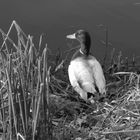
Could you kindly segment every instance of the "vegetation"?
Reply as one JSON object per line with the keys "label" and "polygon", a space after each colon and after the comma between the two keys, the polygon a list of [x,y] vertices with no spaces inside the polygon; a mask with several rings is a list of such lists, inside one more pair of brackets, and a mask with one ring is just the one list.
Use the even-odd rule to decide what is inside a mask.
{"label": "vegetation", "polygon": [[[140,139],[140,82],[139,67],[136,62],[135,57],[133,57],[132,61],[122,57],[121,51],[117,57],[113,48],[109,61],[105,60],[103,65],[107,83],[107,89],[106,98],[102,101],[100,101],[95,104],[90,104],[85,102],[74,92],[69,83],[67,73],[68,59],[63,59],[60,51],[56,55],[50,54],[47,44],[42,47],[42,41],[43,35],[40,36],[39,44],[34,45],[32,36],[26,35],[15,21],[13,21],[7,34],[1,29],[0,30],[3,41],[0,50],[0,128],[1,138],[4,140],[75,140],[110,140],[114,139],[119,140],[129,140],[131,139],[136,140]],[[11,33],[14,28],[16,29],[17,43],[10,38]],[[96,111],[97,105],[99,106],[99,111]]]}

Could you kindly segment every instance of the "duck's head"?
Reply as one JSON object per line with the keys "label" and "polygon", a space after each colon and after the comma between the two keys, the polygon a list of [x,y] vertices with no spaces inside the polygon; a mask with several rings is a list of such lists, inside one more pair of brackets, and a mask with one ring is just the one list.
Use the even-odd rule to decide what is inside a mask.
{"label": "duck's head", "polygon": [[90,50],[91,40],[90,36],[88,32],[84,30],[78,30],[78,31],[70,35],[65,36],[70,39],[75,39],[79,41],[80,43],[81,48],[80,49],[81,53],[85,55],[88,55]]}

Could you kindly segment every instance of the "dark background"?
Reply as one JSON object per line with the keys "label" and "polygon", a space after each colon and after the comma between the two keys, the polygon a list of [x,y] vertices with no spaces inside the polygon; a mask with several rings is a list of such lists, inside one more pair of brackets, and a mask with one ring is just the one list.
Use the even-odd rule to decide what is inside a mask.
{"label": "dark background", "polygon": [[102,29],[96,26],[102,24],[108,26],[109,34],[109,40],[113,46],[108,48],[110,50],[114,47],[118,53],[121,49],[124,56],[129,56],[130,58],[134,54],[139,57],[140,45],[140,0],[0,0],[0,29],[1,27],[6,33],[12,22],[12,20],[16,20],[21,27],[25,33],[29,34],[34,35],[34,39],[35,41],[39,40],[39,36],[41,33],[45,33],[47,37],[46,36],[46,41],[50,49],[55,52],[56,48],[60,48],[61,50],[65,50],[69,49],[67,44],[72,42],[65,38],[66,35],[72,33],[78,29],[87,29],[90,33],[93,39],[92,44],[92,51],[96,57],[102,57],[104,54],[104,50],[105,48],[101,42],[101,40],[105,40],[105,33]]}

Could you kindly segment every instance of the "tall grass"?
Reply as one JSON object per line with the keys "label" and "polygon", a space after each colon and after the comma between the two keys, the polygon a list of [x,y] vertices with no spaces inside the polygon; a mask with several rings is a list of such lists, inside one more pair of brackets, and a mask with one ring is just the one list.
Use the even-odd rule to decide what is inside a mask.
{"label": "tall grass", "polygon": [[[38,137],[43,137],[40,139],[46,139],[46,135],[49,139],[50,135],[49,132],[49,128],[47,132],[45,129],[51,127],[49,121],[50,123],[49,110],[49,90],[48,86],[49,80],[49,73],[47,63],[47,44],[40,56],[39,54],[41,46],[37,47],[40,49],[36,49],[33,43],[32,36],[26,36],[25,34],[18,25],[15,21],[13,21],[7,34],[6,34],[1,30],[2,35],[4,39],[2,45],[0,49],[3,61],[1,65],[4,67],[1,71],[1,74],[3,74],[2,80],[1,93],[1,109],[2,129],[5,130],[5,135],[3,135],[3,139],[13,139],[14,136],[17,139],[31,139],[35,140],[37,136]],[[18,39],[17,46],[10,38],[10,33],[14,27],[17,32]],[[14,52],[9,53],[7,45],[8,40],[12,45]],[[41,135],[37,134],[41,132]],[[2,97],[7,96],[4,98]]]}

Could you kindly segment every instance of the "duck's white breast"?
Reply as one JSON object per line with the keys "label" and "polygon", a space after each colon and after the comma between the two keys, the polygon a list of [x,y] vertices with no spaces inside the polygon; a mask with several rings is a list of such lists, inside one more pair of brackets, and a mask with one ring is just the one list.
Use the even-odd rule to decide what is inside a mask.
{"label": "duck's white breast", "polygon": [[88,62],[88,61],[85,60],[81,58],[78,58],[72,61],[71,62],[69,66],[68,73],[69,71],[69,78],[71,79],[75,78],[79,81],[84,82],[82,81],[86,82],[87,81],[94,82],[92,74],[92,70]]}
{"label": "duck's white breast", "polygon": [[69,79],[73,87],[74,85],[75,87],[75,83],[77,82],[81,84],[87,84],[92,87],[94,87],[95,83],[96,85],[99,89],[99,90],[101,93],[105,92],[105,80],[103,72],[100,64],[93,56],[89,56],[88,58],[80,57],[77,58],[71,61],[71,62],[68,69]]}

